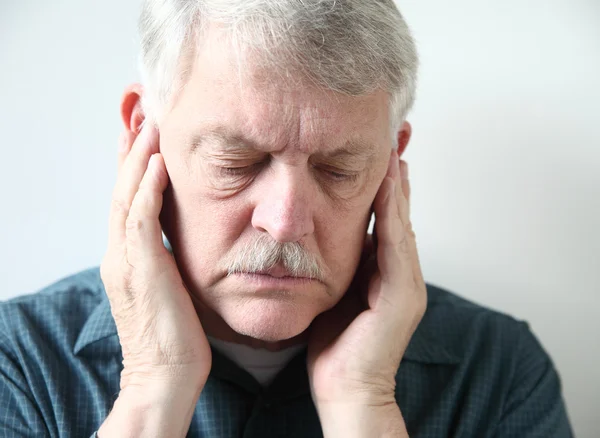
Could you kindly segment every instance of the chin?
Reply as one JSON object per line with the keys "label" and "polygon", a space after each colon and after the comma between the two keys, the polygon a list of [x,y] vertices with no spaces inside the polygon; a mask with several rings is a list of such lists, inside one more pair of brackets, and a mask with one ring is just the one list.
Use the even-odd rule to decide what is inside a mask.
{"label": "chin", "polygon": [[254,298],[240,303],[229,309],[222,309],[221,316],[228,325],[237,333],[259,340],[267,342],[275,342],[290,339],[304,332],[309,326],[318,313],[314,308],[306,308],[306,304],[302,305],[289,300],[274,298]]}

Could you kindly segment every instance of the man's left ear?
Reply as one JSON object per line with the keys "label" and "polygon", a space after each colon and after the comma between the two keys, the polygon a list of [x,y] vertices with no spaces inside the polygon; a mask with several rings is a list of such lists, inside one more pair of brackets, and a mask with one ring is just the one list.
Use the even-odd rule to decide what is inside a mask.
{"label": "man's left ear", "polygon": [[401,157],[405,150],[410,140],[412,133],[412,127],[409,122],[405,121],[402,126],[398,134],[397,143],[398,141],[398,149],[397,147],[398,156]]}

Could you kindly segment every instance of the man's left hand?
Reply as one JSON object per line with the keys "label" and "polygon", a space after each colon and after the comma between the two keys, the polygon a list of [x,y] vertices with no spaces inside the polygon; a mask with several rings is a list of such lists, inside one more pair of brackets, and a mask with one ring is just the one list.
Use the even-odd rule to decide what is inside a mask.
{"label": "man's left hand", "polygon": [[[426,309],[427,295],[418,257],[415,237],[410,220],[409,202],[410,188],[407,165],[399,160],[397,153],[392,151],[387,174],[374,200],[376,242],[372,251],[373,257],[363,257],[351,288],[335,307],[316,318],[312,326],[308,349],[308,370],[312,396],[324,429],[341,430],[330,422],[346,421],[360,427],[367,421],[390,423],[391,427],[404,428],[395,398],[395,377],[406,348]],[[343,412],[345,419],[338,418]],[[397,418],[383,418],[390,415]]]}

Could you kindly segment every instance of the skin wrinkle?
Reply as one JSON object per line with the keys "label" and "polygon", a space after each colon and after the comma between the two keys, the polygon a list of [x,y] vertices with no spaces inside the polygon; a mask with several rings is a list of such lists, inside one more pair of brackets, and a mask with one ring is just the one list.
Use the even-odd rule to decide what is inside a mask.
{"label": "skin wrinkle", "polygon": [[[249,81],[240,89],[227,49],[217,50],[220,42],[215,40],[210,54],[199,52],[190,79],[173,109],[159,126],[161,150],[171,181],[170,188],[165,194],[163,229],[173,248],[184,282],[195,299],[200,319],[207,333],[223,339],[276,349],[298,341],[317,315],[333,307],[347,291],[359,261],[373,201],[387,170],[390,152],[388,95],[381,91],[365,96],[354,97],[304,86],[294,89],[272,85],[266,88]],[[309,253],[322,261],[325,274],[322,283],[314,282],[296,289],[255,294],[255,288],[235,275],[228,276],[223,262],[230,249],[239,250],[244,242],[252,242],[260,234],[281,243],[298,242]],[[240,166],[264,159],[266,164],[248,176],[232,177],[226,181],[215,169],[219,165]],[[348,172],[360,172],[361,177],[355,182],[336,183],[320,169],[337,166]]]}
{"label": "skin wrinkle", "polygon": [[[255,165],[255,172],[262,171],[264,167],[268,166],[269,152],[274,156],[281,152],[270,148],[261,147],[253,141],[242,134],[232,132],[223,126],[213,126],[202,134],[194,134],[189,151],[191,155],[200,154],[202,163],[214,189],[222,192],[220,197],[229,197],[246,188],[252,181],[242,175],[237,176],[226,183],[222,179],[219,188],[219,179],[218,172],[212,168],[232,167],[239,168]],[[310,165],[339,173],[349,173],[357,177],[357,183],[352,185],[352,191],[345,190],[346,196],[341,195],[332,190],[328,190],[327,184],[321,187],[323,193],[328,194],[332,200],[342,204],[342,208],[347,208],[349,193],[360,191],[369,178],[374,160],[376,156],[377,147],[360,139],[349,139],[345,144],[330,151],[316,151],[308,160]]]}
{"label": "skin wrinkle", "polygon": [[[276,153],[276,150],[272,151],[273,148],[262,148],[253,141],[242,134],[230,133],[225,127],[217,126],[202,134],[194,135],[189,150],[189,154],[194,154],[205,145],[209,146],[213,145],[218,147],[220,152],[225,152],[230,151],[236,153],[246,150],[260,151],[262,150],[272,153]],[[360,139],[348,139],[344,145],[329,151],[321,151],[317,149],[316,155],[325,158],[347,157],[367,160],[369,163],[374,159],[378,146],[373,145]]]}

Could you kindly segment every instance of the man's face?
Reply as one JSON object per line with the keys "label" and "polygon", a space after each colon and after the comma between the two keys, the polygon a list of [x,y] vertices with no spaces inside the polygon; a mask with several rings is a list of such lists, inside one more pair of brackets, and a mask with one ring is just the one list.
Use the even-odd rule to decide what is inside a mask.
{"label": "man's face", "polygon": [[[317,315],[334,306],[346,292],[358,265],[375,195],[386,173],[391,149],[387,94],[379,92],[363,97],[350,97],[305,86],[288,89],[264,80],[268,73],[247,64],[251,78],[241,82],[230,49],[214,40],[200,50],[190,78],[172,110],[159,126],[161,147],[171,182],[164,199],[163,226],[175,252],[179,268],[190,291],[206,306],[214,311],[237,333],[267,341],[288,339],[303,332]],[[323,274],[320,280],[277,278],[263,275],[227,274],[228,259],[240,254],[240,249],[262,236],[268,242],[297,243],[318,262]]]}

